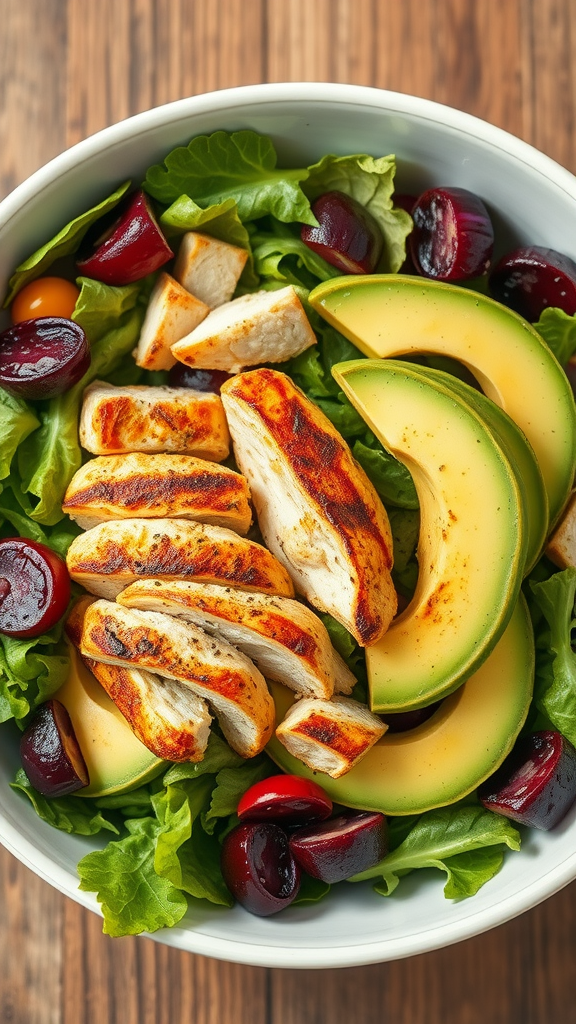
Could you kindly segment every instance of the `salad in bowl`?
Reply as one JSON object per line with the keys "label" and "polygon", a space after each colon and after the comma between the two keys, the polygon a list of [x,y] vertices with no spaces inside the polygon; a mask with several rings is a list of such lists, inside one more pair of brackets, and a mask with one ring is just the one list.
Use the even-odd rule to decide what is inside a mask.
{"label": "salad in bowl", "polygon": [[[441,941],[452,941],[499,918],[468,925],[471,906],[516,873],[508,865],[546,838],[566,835],[576,797],[576,734],[571,633],[576,584],[572,490],[576,460],[576,425],[570,360],[576,349],[576,262],[549,238],[524,237],[480,184],[415,156],[427,138],[404,141],[393,116],[378,120],[381,94],[355,89],[378,128],[378,144],[320,149],[326,124],[305,160],[293,129],[270,130],[240,104],[235,115],[207,111],[166,135],[161,117],[145,164],[127,179],[121,136],[117,176],[43,236],[9,268],[5,305],[12,320],[0,336],[0,518],[0,680],[11,819],[39,817],[46,850],[59,833],[79,877],[79,897],[100,906],[108,935],[155,933],[194,950],[229,956],[232,933],[295,950],[312,933],[327,963],[363,962],[431,947],[417,908],[435,891],[430,917],[450,922]],[[352,952],[329,924],[361,913],[370,936],[398,926],[393,906],[414,907],[413,926],[387,950]],[[440,909],[429,869],[443,882],[446,910]],[[347,91],[332,88],[334,110]],[[263,963],[259,952],[231,956]],[[417,112],[404,115],[415,131]]]}

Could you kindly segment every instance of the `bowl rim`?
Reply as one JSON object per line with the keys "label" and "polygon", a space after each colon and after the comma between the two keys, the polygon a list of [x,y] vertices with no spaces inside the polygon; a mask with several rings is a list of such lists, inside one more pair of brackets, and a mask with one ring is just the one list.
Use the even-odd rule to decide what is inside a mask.
{"label": "bowl rim", "polygon": [[[107,147],[153,133],[162,125],[188,121],[190,117],[249,105],[253,108],[277,103],[342,105],[372,108],[439,124],[502,151],[534,171],[576,201],[576,178],[567,169],[519,138],[479,118],[449,106],[409,94],[356,85],[321,82],[282,82],[243,86],[204,93],[167,103],[119,121],[63,151],[29,176],[0,203],[0,228],[6,228],[33,196],[67,174],[72,173]],[[532,883],[528,891],[515,892],[491,906],[473,911],[461,920],[433,926],[401,938],[382,938],[351,946],[305,947],[257,944],[209,935],[199,929],[176,927],[159,931],[148,937],[187,951],[242,964],[267,967],[308,968],[354,967],[398,959],[447,946],[482,933],[529,910],[564,887],[576,877],[576,851]],[[0,811],[0,843],[28,868],[76,902],[102,916],[95,894],[79,891],[77,876],[40,850],[21,831],[15,822]]]}

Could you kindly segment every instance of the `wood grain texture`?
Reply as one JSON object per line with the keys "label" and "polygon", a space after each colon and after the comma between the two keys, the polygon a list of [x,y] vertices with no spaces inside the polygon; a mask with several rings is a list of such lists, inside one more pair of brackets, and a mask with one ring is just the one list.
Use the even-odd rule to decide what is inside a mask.
{"label": "wood grain texture", "polygon": [[[576,75],[573,57],[576,44],[575,0],[402,0],[1,0],[0,63],[0,192],[4,194],[52,155],[108,124],[145,108],[198,92],[261,81],[300,80],[345,81],[411,92],[462,108],[522,136],[576,172]],[[0,1024],[321,1024],[555,1024],[576,1024],[572,977],[576,942],[576,883],[516,921],[458,946],[397,963],[344,971],[274,971],[241,967],[183,954],[145,939],[112,940],[101,934],[101,921],[57,893],[2,851],[0,855]]]}

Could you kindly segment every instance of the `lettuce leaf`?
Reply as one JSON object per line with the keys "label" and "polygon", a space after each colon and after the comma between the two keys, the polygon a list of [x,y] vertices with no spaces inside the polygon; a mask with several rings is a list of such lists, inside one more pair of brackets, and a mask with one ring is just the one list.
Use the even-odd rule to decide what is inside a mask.
{"label": "lettuce leaf", "polygon": [[405,211],[393,206],[394,179],[396,168],[396,161],[393,155],[376,158],[366,155],[354,155],[344,156],[326,155],[317,163],[308,168],[309,176],[302,187],[311,200],[328,191],[339,191],[353,198],[366,208],[375,219],[382,232],[384,243],[383,253],[377,271],[397,273],[406,258],[406,238],[412,229],[412,219]]}
{"label": "lettuce leaf", "polygon": [[572,744],[576,744],[576,656],[571,647],[572,630],[576,625],[575,609],[576,587],[576,568],[570,567],[561,572],[554,573],[548,580],[530,584],[533,599],[544,617],[536,631],[536,678],[535,703],[551,722]]}
{"label": "lettuce leaf", "polygon": [[0,387],[0,480],[9,477],[12,461],[18,447],[25,438],[40,426],[39,420],[28,404],[23,400],[11,395]]}
{"label": "lettuce leaf", "polygon": [[57,234],[17,267],[9,282],[8,293],[3,306],[8,306],[24,285],[38,277],[58,259],[76,252],[84,236],[93,223],[111,210],[118,204],[129,188],[131,183],[127,181],[104,200],[68,223]]}
{"label": "lettuce leaf", "polygon": [[165,774],[163,780],[165,786],[188,779],[195,779],[205,774],[216,774],[224,768],[233,768],[247,763],[240,755],[234,752],[219,735],[212,730],[203,760],[197,763],[185,762],[174,764]]}
{"label": "lettuce leaf", "polygon": [[111,286],[90,278],[79,277],[76,282],[80,289],[80,294],[76,303],[72,318],[85,332],[92,346],[106,334],[116,328],[123,315],[135,307],[142,288],[142,281],[125,286]]}
{"label": "lettuce leaf", "polygon": [[93,835],[103,830],[108,830],[118,835],[118,830],[114,824],[101,814],[90,799],[71,796],[66,796],[47,799],[34,789],[28,779],[23,769],[19,769],[10,788],[22,793],[29,799],[40,818],[59,830],[69,833],[84,835]]}
{"label": "lettuce leaf", "polygon": [[188,146],[175,149],[167,156],[162,164],[151,167],[146,174],[144,187],[154,198],[167,205],[187,194],[197,205],[205,208],[232,198],[237,202],[239,218],[243,223],[271,214],[283,222],[298,221],[314,225],[316,221],[311,212],[309,202],[299,184],[309,173],[304,169],[279,170],[276,166],[277,158],[272,141],[266,136],[246,130],[230,133],[222,131],[192,139]]}
{"label": "lettuce leaf", "polygon": [[236,813],[238,803],[243,793],[255,783],[275,773],[276,769],[266,757],[259,757],[244,762],[241,766],[233,768],[224,768],[216,775],[216,785],[212,791],[209,807],[202,816],[202,826],[207,833],[212,834],[220,818],[227,818]]}
{"label": "lettuce leaf", "polygon": [[514,850],[520,850],[520,834],[507,819],[476,805],[461,804],[424,813],[415,823],[404,840],[378,864],[349,880],[354,882],[376,878],[375,890],[386,897],[397,889],[401,877],[416,869],[433,867],[445,872],[448,878],[443,892],[448,899],[460,898],[474,895],[484,883],[496,874],[502,863],[504,846]]}
{"label": "lettuce leaf", "polygon": [[93,851],[80,860],[78,866],[81,891],[95,892],[104,912],[104,933],[114,936],[130,935],[172,926],[178,923],[186,913],[188,902],[185,895],[167,879],[159,876],[154,869],[156,841],[162,826],[154,817],[126,820],[128,835],[117,841],[109,843],[103,850]]}
{"label": "lettuce leaf", "polygon": [[563,367],[576,351],[576,317],[570,316],[560,309],[555,307],[549,307],[543,311],[538,321],[534,326],[558,360]]}
{"label": "lettuce leaf", "polygon": [[23,719],[37,706],[56,692],[66,679],[69,667],[69,660],[65,643],[62,638],[62,622],[59,622],[51,631],[36,638],[24,639],[11,638],[0,632],[0,723],[14,717],[18,722]]}
{"label": "lettuce leaf", "polygon": [[[340,272],[307,246],[302,240],[282,225],[277,225],[275,231],[269,233],[259,232],[252,237],[252,244],[256,271],[261,277],[274,279],[285,283],[299,283],[309,288],[314,287],[317,283],[338,276]],[[311,280],[297,273],[304,268],[311,276]]]}
{"label": "lettuce leaf", "polygon": [[[19,486],[13,488],[17,497],[27,515],[37,522],[47,525],[55,525],[64,517],[61,507],[64,494],[70,480],[81,464],[81,453],[78,436],[78,418],[84,389],[94,380],[110,374],[133,348],[138,338],[144,313],[143,307],[127,310],[117,322],[117,326],[103,334],[92,346],[90,367],[82,379],[67,392],[47,402],[40,414],[41,426],[20,445],[18,452]],[[99,285],[95,301],[102,317],[107,318],[109,314],[103,298],[111,291],[110,286]],[[117,304],[117,289],[112,289],[111,303]],[[136,301],[137,295],[133,293],[130,301]]]}
{"label": "lettuce leaf", "polygon": [[392,505],[402,509],[415,510],[419,508],[417,493],[409,470],[400,462],[380,446],[376,448],[369,447],[358,439],[353,445],[353,455],[368,475],[385,505]]}

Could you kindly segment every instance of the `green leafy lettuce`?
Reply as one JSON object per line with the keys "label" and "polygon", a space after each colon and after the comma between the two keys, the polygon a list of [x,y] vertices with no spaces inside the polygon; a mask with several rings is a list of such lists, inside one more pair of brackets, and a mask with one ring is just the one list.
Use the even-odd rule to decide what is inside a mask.
{"label": "green leafy lettuce", "polygon": [[316,221],[311,212],[309,202],[299,184],[308,175],[305,169],[278,170],[277,157],[272,141],[268,137],[247,130],[230,133],[222,131],[192,139],[188,146],[175,149],[167,156],[162,164],[151,167],[146,174],[144,187],[154,198],[167,205],[185,195],[204,208],[232,199],[236,200],[240,221],[249,221],[271,214],[283,222],[298,221],[314,225]]}
{"label": "green leafy lettuce", "polygon": [[69,662],[65,644],[62,638],[62,626],[60,622],[50,632],[32,639],[16,639],[0,633],[0,723],[14,717],[19,723],[37,706],[51,696],[64,682],[68,674]]}
{"label": "green leafy lettuce", "polygon": [[0,481],[9,476],[12,462],[18,447],[26,437],[39,427],[40,423],[37,417],[31,408],[24,400],[17,398],[0,388],[0,437],[1,441],[0,454]]}
{"label": "green leafy lettuce", "polygon": [[368,879],[378,879],[373,888],[382,895],[390,896],[397,887],[401,877],[419,868],[438,868],[448,876],[444,891],[446,898],[455,899],[474,895],[500,869],[506,847],[515,850],[520,850],[520,835],[507,819],[479,806],[461,804],[428,812],[409,824],[410,829],[399,845],[375,866],[353,877],[350,881],[356,882]]}
{"label": "green leafy lettuce", "polygon": [[572,744],[576,744],[576,656],[572,649],[572,631],[576,626],[575,608],[576,590],[576,569],[570,567],[561,572],[555,573],[547,580],[531,584],[532,598],[543,617],[536,628],[536,677],[535,704],[547,718]]}
{"label": "green leafy lettuce", "polygon": [[559,308],[549,307],[543,311],[535,327],[562,366],[566,364],[576,351],[576,317],[567,314]]}
{"label": "green leafy lettuce", "polygon": [[65,393],[44,403],[39,412],[41,424],[18,448],[18,478],[12,481],[13,490],[27,516],[41,524],[54,525],[64,517],[61,507],[64,494],[70,480],[82,463],[78,434],[79,413],[84,390],[93,380],[110,375],[131,351],[138,338],[145,308],[137,303],[139,291],[134,285],[116,289],[87,279],[79,279],[82,285],[74,316],[92,338],[90,366],[83,378]]}
{"label": "green leafy lettuce", "polygon": [[406,253],[405,246],[406,237],[412,229],[412,219],[405,211],[393,206],[394,179],[396,167],[395,157],[391,155],[376,158],[366,155],[356,155],[344,156],[326,155],[317,163],[308,168],[309,175],[302,187],[311,200],[328,191],[339,191],[350,196],[366,208],[379,225],[384,241],[384,247],[378,271],[396,273],[404,262]]}
{"label": "green leafy lettuce", "polygon": [[46,798],[36,791],[30,783],[23,769],[19,769],[11,786],[15,790],[22,793],[29,799],[37,814],[45,821],[54,827],[69,834],[94,835],[104,830],[118,834],[118,828],[95,807],[94,801],[70,796]]}
{"label": "green leafy lettuce", "polygon": [[41,275],[58,259],[76,252],[88,229],[101,217],[113,209],[120,201],[131,185],[128,180],[104,200],[71,221],[46,243],[17,267],[9,282],[7,295],[3,305],[8,306],[20,290],[30,281]]}

